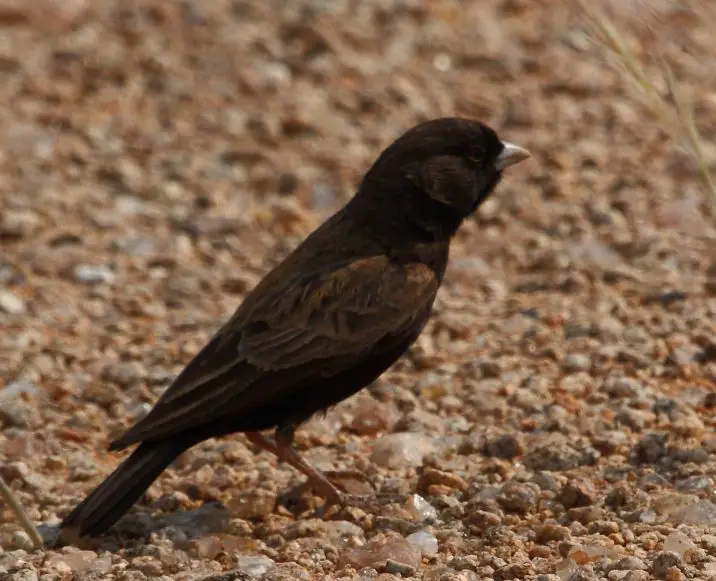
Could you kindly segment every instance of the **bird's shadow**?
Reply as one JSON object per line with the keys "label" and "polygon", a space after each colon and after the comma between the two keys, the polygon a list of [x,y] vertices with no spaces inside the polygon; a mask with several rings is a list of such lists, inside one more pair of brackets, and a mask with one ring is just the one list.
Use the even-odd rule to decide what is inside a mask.
{"label": "bird's shadow", "polygon": [[[211,500],[192,510],[184,510],[153,516],[151,512],[138,510],[124,515],[105,535],[98,537],[80,537],[73,529],[60,529],[58,525],[41,524],[37,527],[46,548],[57,548],[69,545],[82,548],[117,546],[121,548],[142,546],[148,542],[152,534],[160,531],[178,546],[185,545],[194,539],[227,532],[232,516],[229,510],[219,501]],[[274,512],[279,506],[298,517],[305,516],[324,517],[324,506],[313,503],[305,496],[310,487],[300,484],[286,491],[278,497]]]}
{"label": "bird's shadow", "polygon": [[69,545],[80,547],[94,547],[107,544],[125,546],[140,546],[146,543],[152,534],[160,530],[176,544],[180,545],[201,537],[224,532],[228,529],[231,514],[220,502],[210,501],[195,509],[154,516],[148,512],[139,511],[128,513],[119,520],[106,535],[94,538],[80,537],[73,529],[60,529],[58,525],[39,525],[38,529],[46,547],[53,548]]}

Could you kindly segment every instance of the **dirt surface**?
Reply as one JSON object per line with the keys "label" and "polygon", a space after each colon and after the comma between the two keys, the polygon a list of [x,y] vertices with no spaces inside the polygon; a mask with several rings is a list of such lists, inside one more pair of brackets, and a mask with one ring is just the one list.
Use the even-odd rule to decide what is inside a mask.
{"label": "dirt surface", "polygon": [[[237,436],[201,444],[178,460],[109,536],[77,546],[34,552],[9,511],[0,509],[0,579],[11,581],[59,580],[410,579],[461,581],[522,579],[638,581],[716,578],[716,435],[716,215],[691,163],[672,146],[572,17],[557,3],[525,0],[183,1],[2,2],[0,42],[0,472],[46,533],[117,464],[120,456],[104,452],[108,441],[144,412],[263,274],[353,191],[358,180],[382,147],[419,120],[450,114],[478,117],[493,125],[504,138],[531,149],[535,158],[511,171],[495,195],[456,239],[449,273],[430,324],[414,349],[375,386],[305,426],[298,435],[298,448],[322,469],[361,469],[379,491],[402,494],[406,500],[369,511],[351,508],[316,515],[321,500],[302,488],[303,477]],[[686,79],[708,144],[716,143],[716,95],[710,70],[692,49],[681,54],[677,73]],[[715,63],[716,39],[689,19],[674,21]],[[360,492],[368,485],[357,479],[345,484]],[[716,149],[709,145],[706,159],[716,165]]]}

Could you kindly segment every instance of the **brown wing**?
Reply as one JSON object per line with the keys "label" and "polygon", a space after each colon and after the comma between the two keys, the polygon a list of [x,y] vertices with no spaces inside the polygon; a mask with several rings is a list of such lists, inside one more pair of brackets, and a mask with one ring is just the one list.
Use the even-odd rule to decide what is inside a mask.
{"label": "brown wing", "polygon": [[[159,400],[149,414],[112,445],[114,449],[140,441],[167,437],[215,420],[227,414],[249,413],[277,394],[290,393],[292,384],[307,382],[306,369],[316,378],[334,375],[352,367],[384,337],[405,332],[433,301],[439,286],[436,274],[422,263],[394,264],[382,255],[355,261],[318,276],[300,278],[280,292],[252,294],[210,342],[187,366]],[[259,380],[262,388],[251,390]]]}

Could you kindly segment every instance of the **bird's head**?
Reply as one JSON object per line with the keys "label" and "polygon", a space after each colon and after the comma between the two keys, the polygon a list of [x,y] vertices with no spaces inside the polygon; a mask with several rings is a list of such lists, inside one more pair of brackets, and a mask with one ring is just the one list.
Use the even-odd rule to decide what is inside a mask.
{"label": "bird's head", "polygon": [[[459,118],[440,118],[420,124],[405,133],[385,149],[366,175],[359,194],[387,200],[398,192],[402,198],[398,203],[409,205],[416,219],[435,223],[435,227],[454,231],[464,219],[474,212],[498,184],[505,169],[528,158],[530,154],[527,150],[499,139],[493,130],[481,122]],[[434,225],[426,222],[425,227]]]}

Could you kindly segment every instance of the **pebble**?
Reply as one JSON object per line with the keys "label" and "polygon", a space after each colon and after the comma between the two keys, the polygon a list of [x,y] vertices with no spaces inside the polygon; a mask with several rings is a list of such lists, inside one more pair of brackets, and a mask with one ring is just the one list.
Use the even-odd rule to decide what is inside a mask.
{"label": "pebble", "polygon": [[674,521],[678,523],[700,525],[707,525],[713,527],[716,523],[716,505],[708,500],[699,500],[677,512],[674,516]]}
{"label": "pebble", "polygon": [[437,510],[423,497],[417,494],[413,494],[407,499],[405,506],[406,509],[418,522],[433,521],[437,518]]}
{"label": "pebble", "polygon": [[611,376],[604,380],[601,389],[607,393],[611,397],[616,399],[627,398],[633,398],[644,391],[644,387],[642,383],[635,379],[627,377]]}
{"label": "pebble", "polygon": [[591,366],[591,359],[588,355],[582,354],[568,354],[563,360],[561,365],[563,370],[568,373],[575,373],[589,370]]}
{"label": "pebble", "polygon": [[386,564],[378,568],[386,572],[385,573],[393,575],[399,575],[402,577],[413,577],[416,572],[416,567],[403,563],[394,561],[391,559],[387,559],[385,563]]}
{"label": "pebble", "polygon": [[598,497],[597,492],[593,484],[587,480],[571,480],[562,489],[557,499],[566,508],[584,507],[593,505]]}
{"label": "pebble", "polygon": [[438,539],[433,533],[426,529],[417,531],[407,536],[406,540],[420,550],[423,555],[430,555],[437,554],[438,550]]}
{"label": "pebble", "polygon": [[657,555],[652,565],[652,574],[658,579],[667,579],[670,569],[675,567],[681,569],[684,567],[684,563],[680,555],[673,552],[664,551]]}
{"label": "pebble", "polygon": [[95,572],[101,573],[105,560],[98,562],[98,556],[94,551],[76,550],[66,550],[65,554],[55,554],[49,555],[44,564],[45,567],[53,569],[62,574],[69,572],[80,574],[88,571],[91,569]]}
{"label": "pebble", "polygon": [[551,523],[546,523],[539,527],[536,532],[536,542],[541,543],[547,543],[553,541],[564,541],[569,539],[571,535],[570,529],[553,522]]}
{"label": "pebble", "polygon": [[0,216],[0,239],[15,239],[30,237],[40,227],[40,221],[38,217],[34,212],[28,211],[14,211],[4,211]]}
{"label": "pebble", "polygon": [[134,383],[143,379],[146,375],[146,369],[141,363],[134,361],[125,361],[108,365],[103,371],[102,378],[112,382],[122,387],[127,387]]}
{"label": "pebble", "polygon": [[664,541],[663,546],[664,551],[675,553],[683,557],[686,552],[696,548],[695,544],[689,537],[679,530],[674,530],[668,535]]}
{"label": "pebble", "polygon": [[237,562],[237,566],[235,571],[242,575],[247,575],[253,578],[259,578],[263,576],[271,569],[275,566],[275,561],[264,555],[239,555]]}
{"label": "pebble", "polygon": [[572,469],[586,465],[592,465],[596,460],[598,456],[596,451],[587,446],[576,447],[570,443],[564,442],[541,444],[529,450],[525,456],[524,461],[525,466],[533,470],[563,471]]}
{"label": "pebble", "polygon": [[518,434],[504,434],[487,441],[486,446],[486,451],[488,455],[508,460],[515,458],[524,454],[526,450],[523,438]]}
{"label": "pebble", "polygon": [[9,548],[18,549],[22,549],[28,551],[34,550],[34,546],[32,541],[25,531],[21,530],[17,530],[12,533],[11,537],[10,546]]}
{"label": "pebble", "polygon": [[0,311],[4,312],[11,315],[20,315],[25,313],[27,309],[25,303],[21,298],[9,291],[4,291],[0,290]]}
{"label": "pebble", "polygon": [[647,567],[643,560],[638,558],[634,556],[629,556],[621,559],[612,565],[608,567],[608,570],[617,570],[624,571],[637,570],[641,570],[646,571]]}
{"label": "pebble", "polygon": [[387,538],[374,538],[364,545],[360,547],[351,548],[344,551],[339,558],[339,566],[349,565],[359,570],[366,567],[383,568],[388,560],[417,569],[420,565],[422,557],[421,552],[416,546],[404,538],[395,537]]}
{"label": "pebble", "polygon": [[74,276],[77,281],[87,284],[111,284],[115,281],[115,276],[113,272],[109,267],[102,265],[92,265],[82,264],[76,266],[74,270]]}
{"label": "pebble", "polygon": [[227,507],[232,517],[250,520],[262,518],[272,513],[275,507],[277,499],[276,494],[262,489],[251,489],[242,491],[240,490],[234,492],[227,503]]}
{"label": "pebble", "polygon": [[262,581],[312,581],[313,577],[310,572],[303,567],[294,563],[278,563],[262,576]]}
{"label": "pebble", "polygon": [[420,433],[402,432],[383,436],[374,443],[370,461],[382,467],[393,469],[421,466],[425,456],[436,451],[435,439]]}
{"label": "pebble", "polygon": [[35,568],[30,565],[25,565],[12,572],[7,574],[3,581],[38,581],[39,578],[38,573]]}
{"label": "pebble", "polygon": [[623,577],[622,576],[622,581],[650,581],[650,576],[647,571],[637,570],[632,571],[627,571]]}
{"label": "pebble", "polygon": [[434,486],[439,486],[451,489],[462,491],[466,490],[468,486],[467,482],[460,476],[449,472],[429,467],[424,469],[419,481],[418,488],[424,490],[429,490]]}
{"label": "pebble", "polygon": [[698,475],[694,475],[681,480],[677,484],[677,488],[680,492],[691,493],[697,493],[715,488],[714,479],[707,476]]}
{"label": "pebble", "polygon": [[342,546],[350,544],[362,543],[365,537],[363,529],[359,526],[349,521],[335,520],[337,521],[322,521],[322,534],[336,546]]}
{"label": "pebble", "polygon": [[530,513],[536,509],[539,496],[539,488],[533,483],[525,483],[510,481],[503,485],[497,496],[497,501],[505,510],[522,514]]}
{"label": "pebble", "polygon": [[36,406],[31,405],[31,404],[20,399],[13,399],[9,401],[2,401],[0,398],[0,426],[7,428],[36,429],[42,424],[42,418]]}
{"label": "pebble", "polygon": [[381,402],[371,398],[362,398],[354,411],[352,420],[350,424],[351,431],[360,435],[374,435],[383,432],[390,432],[398,421],[400,417],[398,410],[392,402]]}

